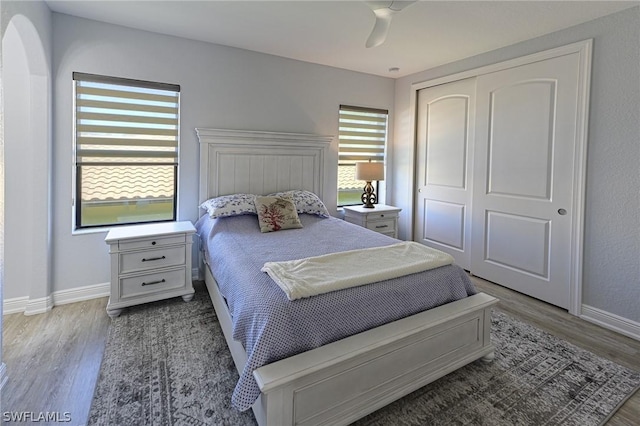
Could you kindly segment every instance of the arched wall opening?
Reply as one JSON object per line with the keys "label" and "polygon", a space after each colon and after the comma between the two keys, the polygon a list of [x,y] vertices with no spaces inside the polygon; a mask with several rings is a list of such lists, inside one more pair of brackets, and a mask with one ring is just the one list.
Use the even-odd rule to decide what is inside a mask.
{"label": "arched wall opening", "polygon": [[50,200],[51,172],[51,92],[50,73],[42,41],[32,22],[24,15],[14,15],[6,26],[2,40],[3,129],[3,183],[2,202],[4,206],[0,234],[4,236],[1,253],[3,301],[6,312],[21,311],[28,315],[47,311],[52,308],[51,277],[51,204]]}

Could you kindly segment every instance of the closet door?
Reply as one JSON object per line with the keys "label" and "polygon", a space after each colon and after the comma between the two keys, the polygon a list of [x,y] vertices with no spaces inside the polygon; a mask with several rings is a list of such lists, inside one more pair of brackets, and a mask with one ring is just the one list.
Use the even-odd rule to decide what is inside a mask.
{"label": "closet door", "polygon": [[574,151],[576,147],[577,98],[579,75],[579,55],[575,53],[481,76],[477,80],[477,120],[474,168],[473,221],[471,273],[563,308],[569,306],[571,274],[571,235],[573,200]]}
{"label": "closet door", "polygon": [[466,269],[470,268],[470,226],[471,172],[470,168],[473,149],[475,95],[475,78],[472,78],[420,90],[418,96],[416,177],[414,241],[424,244],[451,254],[459,265]]}

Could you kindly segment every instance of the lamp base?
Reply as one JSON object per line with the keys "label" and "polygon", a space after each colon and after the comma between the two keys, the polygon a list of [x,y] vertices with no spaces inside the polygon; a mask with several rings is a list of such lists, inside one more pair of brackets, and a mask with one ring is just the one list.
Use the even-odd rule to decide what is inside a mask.
{"label": "lamp base", "polygon": [[377,202],[377,198],[374,192],[374,189],[370,181],[367,181],[364,188],[364,192],[361,197],[361,201],[363,202],[363,208],[375,208],[374,202],[375,203]]}

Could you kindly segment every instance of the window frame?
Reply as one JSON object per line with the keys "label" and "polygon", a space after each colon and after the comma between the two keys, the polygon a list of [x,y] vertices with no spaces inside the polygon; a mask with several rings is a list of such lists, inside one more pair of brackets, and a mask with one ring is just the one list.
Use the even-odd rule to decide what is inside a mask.
{"label": "window frame", "polygon": [[[385,165],[385,175],[386,173],[386,165],[389,125],[389,110],[377,108],[364,107],[341,104],[339,105],[338,138],[338,172],[340,167],[341,140],[340,135],[341,122],[340,113],[344,111],[385,115],[384,136],[383,150],[381,162]],[[336,195],[336,203],[338,208],[361,205],[361,201],[356,203],[344,204],[340,204],[340,193],[341,191],[338,185]],[[375,205],[381,203],[380,196],[380,181],[376,181],[371,183],[375,187],[376,199]],[[363,157],[353,162],[363,162],[372,157],[370,156],[360,156]]]}
{"label": "window frame", "polygon": [[[80,234],[103,231],[114,227],[177,221],[179,192],[179,177],[181,101],[180,85],[125,78],[78,72],[72,72],[72,79],[73,97],[72,104],[73,122],[72,151],[72,234]],[[84,166],[162,166],[173,167],[173,189],[171,218],[108,223],[91,225],[82,225],[82,175],[81,170],[84,164],[79,159],[78,107],[77,103],[78,99],[77,87],[79,81],[86,82],[111,84],[140,89],[160,90],[174,92],[176,97],[175,146],[175,154],[168,157],[171,161],[162,163],[146,162],[103,162],[98,163],[86,162]],[[135,145],[125,145],[130,148]]]}

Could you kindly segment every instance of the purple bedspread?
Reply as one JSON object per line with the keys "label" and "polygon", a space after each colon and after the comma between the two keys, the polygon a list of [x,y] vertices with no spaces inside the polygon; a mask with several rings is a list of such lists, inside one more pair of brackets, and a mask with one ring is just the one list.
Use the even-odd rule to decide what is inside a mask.
{"label": "purple bedspread", "polygon": [[302,228],[261,234],[256,216],[250,215],[211,219],[205,214],[196,225],[209,267],[228,305],[233,324],[233,338],[242,343],[249,357],[232,396],[232,405],[239,410],[246,410],[255,402],[260,392],[252,372],[259,367],[358,333],[476,293],[475,289],[464,270],[456,265],[450,265],[403,277],[291,301],[268,275],[260,271],[265,262],[292,260],[335,252],[394,244],[396,240],[335,218],[322,218],[301,213]]}

